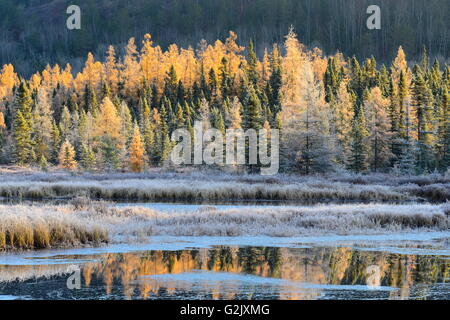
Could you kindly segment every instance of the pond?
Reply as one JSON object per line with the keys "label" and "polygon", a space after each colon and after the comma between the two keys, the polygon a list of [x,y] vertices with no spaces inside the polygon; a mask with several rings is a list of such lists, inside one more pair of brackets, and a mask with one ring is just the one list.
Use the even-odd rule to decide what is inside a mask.
{"label": "pond", "polygon": [[408,240],[403,242],[357,237],[343,237],[336,241],[326,237],[319,241],[308,242],[304,240],[284,239],[257,237],[256,243],[266,242],[270,245],[248,245],[250,238],[225,239],[217,237],[200,237],[187,241],[180,237],[155,237],[147,244],[125,245],[112,245],[108,247],[37,251],[17,254],[3,254],[0,258],[0,299],[284,299],[450,299],[450,255],[447,238],[441,234],[441,240],[420,241]]}

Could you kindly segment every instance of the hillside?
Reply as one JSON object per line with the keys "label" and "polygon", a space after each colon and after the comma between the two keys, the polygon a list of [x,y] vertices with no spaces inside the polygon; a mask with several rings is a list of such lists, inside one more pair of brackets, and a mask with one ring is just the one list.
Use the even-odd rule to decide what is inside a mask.
{"label": "hillside", "polygon": [[[360,58],[373,56],[383,63],[391,59],[399,45],[403,46],[410,57],[416,59],[425,45],[431,56],[440,58],[441,62],[448,56],[449,35],[445,12],[449,12],[449,2],[438,0],[422,1],[400,0],[394,1],[342,0],[213,0],[127,0],[70,0],[1,0],[0,5],[0,64],[13,63],[20,74],[27,76],[49,64],[70,62],[76,71],[80,68],[88,52],[93,52],[101,59],[107,45],[112,44],[121,48],[131,36],[135,36],[140,44],[144,33],[151,33],[157,44],[165,48],[172,42],[184,47],[194,46],[203,38],[210,42],[227,37],[229,29],[236,32],[242,45],[246,45],[250,38],[254,40],[258,55],[262,56],[263,50],[274,42],[282,43],[290,25],[294,25],[300,41],[307,45],[320,47],[328,55],[338,50],[349,56],[355,54]],[[82,30],[70,31],[65,28],[65,10],[70,3],[80,5],[82,12]],[[380,4],[382,11],[382,31],[371,31],[366,28],[366,7],[371,4]]]}

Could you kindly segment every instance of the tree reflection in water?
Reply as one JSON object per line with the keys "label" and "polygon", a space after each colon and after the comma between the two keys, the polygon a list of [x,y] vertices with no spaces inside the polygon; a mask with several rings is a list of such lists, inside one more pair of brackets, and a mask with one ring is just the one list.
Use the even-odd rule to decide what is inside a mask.
{"label": "tree reflection in water", "polygon": [[[398,299],[427,297],[432,285],[438,283],[445,283],[450,273],[450,263],[447,257],[427,255],[405,255],[374,251],[357,250],[345,247],[331,248],[294,248],[254,247],[228,247],[224,246],[211,249],[198,249],[174,251],[151,251],[127,253],[112,253],[99,256],[63,256],[67,259],[92,259],[99,262],[80,263],[83,287],[79,292],[71,292],[63,288],[60,297],[75,298],[125,298],[130,299],[181,298],[243,299],[260,298],[283,299],[312,299],[323,298],[328,286],[366,285],[370,275],[367,271],[369,266],[375,266],[379,272],[377,281],[381,286],[396,288],[396,290],[387,290],[382,298]],[[0,266],[0,293],[27,293],[25,287],[30,278],[42,283],[43,288],[49,285],[41,276],[52,277],[60,280],[61,284],[67,278],[57,265],[42,266]],[[182,275],[197,274],[204,273],[203,281],[196,281]],[[23,280],[5,282],[4,277],[14,278],[14,274]],[[237,276],[226,281],[221,278],[223,274]],[[39,298],[39,293],[31,293],[32,298]],[[254,279],[263,279],[277,282],[266,282]],[[256,277],[238,278],[247,275]],[[414,286],[414,295],[410,292]]]}

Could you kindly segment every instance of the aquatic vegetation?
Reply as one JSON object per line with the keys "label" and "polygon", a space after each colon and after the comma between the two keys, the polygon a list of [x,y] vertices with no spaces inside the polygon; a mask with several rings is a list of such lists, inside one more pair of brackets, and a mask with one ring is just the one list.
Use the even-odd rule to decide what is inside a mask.
{"label": "aquatic vegetation", "polygon": [[140,207],[124,207],[118,208],[107,202],[77,199],[68,205],[30,205],[0,205],[0,249],[35,248],[96,244],[110,240],[117,242],[130,241],[140,241],[151,235],[200,236],[240,236],[263,235],[281,237],[320,234],[370,234],[384,232],[402,232],[435,230],[448,230],[450,224],[445,205],[416,204],[402,205],[374,204],[321,205],[309,207],[241,208],[218,210],[214,206],[202,207],[192,212],[162,212]]}
{"label": "aquatic vegetation", "polygon": [[237,175],[214,172],[175,172],[156,170],[143,173],[81,174],[77,175],[64,172],[37,173],[32,171],[6,172],[0,171],[0,196],[7,198],[22,198],[37,199],[85,196],[89,198],[111,200],[168,201],[273,200],[286,200],[316,202],[331,201],[369,201],[386,202],[427,199],[437,202],[443,202],[450,199],[450,178],[438,175],[414,177],[393,177],[381,174],[366,176],[359,175],[309,176],[278,175],[268,177],[256,175]]}
{"label": "aquatic vegetation", "polygon": [[108,241],[108,236],[106,231],[94,221],[82,218],[73,214],[71,210],[67,211],[62,208],[56,208],[36,206],[14,205],[16,206],[0,206],[0,250],[29,249],[35,249],[55,247],[68,247],[81,245],[98,244]]}

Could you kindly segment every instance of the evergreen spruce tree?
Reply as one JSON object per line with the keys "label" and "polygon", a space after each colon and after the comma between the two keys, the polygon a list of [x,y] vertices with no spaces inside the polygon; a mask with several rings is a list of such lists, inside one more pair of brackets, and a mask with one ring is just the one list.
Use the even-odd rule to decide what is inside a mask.
{"label": "evergreen spruce tree", "polygon": [[245,99],[243,105],[244,110],[243,119],[243,125],[244,129],[253,129],[257,130],[261,129],[263,124],[262,113],[262,108],[261,103],[252,85],[250,85]]}
{"label": "evergreen spruce tree", "polygon": [[417,121],[418,153],[418,165],[420,171],[431,171],[433,168],[433,161],[432,154],[434,138],[433,135],[433,121],[432,92],[424,78],[422,70],[417,66],[414,75],[412,95],[413,93],[413,101],[416,111],[417,117]]}
{"label": "evergreen spruce tree", "polygon": [[32,157],[32,152],[31,129],[29,123],[22,114],[22,110],[18,110],[15,116],[13,138],[14,136],[14,157],[17,164],[21,165],[30,164]]}
{"label": "evergreen spruce tree", "polygon": [[282,85],[282,83],[281,56],[280,58],[278,47],[275,45],[271,55],[270,66],[271,74],[269,78],[268,85],[268,89],[265,91],[269,98],[269,102],[272,107],[272,112],[275,117],[281,110],[281,101],[280,92]]}
{"label": "evergreen spruce tree", "polygon": [[169,99],[172,105],[174,105],[177,103],[178,87],[178,80],[177,75],[175,69],[173,65],[172,64],[167,74],[165,79],[164,96]]}
{"label": "evergreen spruce tree", "polygon": [[258,65],[258,59],[255,52],[254,47],[253,41],[251,40],[250,39],[248,50],[248,62],[247,75],[248,79],[253,86],[257,86],[259,80]]}
{"label": "evergreen spruce tree", "polygon": [[367,142],[366,140],[369,134],[367,130],[365,119],[364,112],[360,111],[357,115],[353,122],[351,134],[352,141],[351,144],[351,155],[349,167],[351,170],[358,173],[366,171],[368,167],[367,156],[368,158]]}
{"label": "evergreen spruce tree", "polygon": [[95,166],[95,155],[92,149],[85,144],[83,144],[81,148],[80,164],[84,170],[92,170]]}
{"label": "evergreen spruce tree", "polygon": [[449,95],[447,87],[444,85],[441,90],[441,97],[440,102],[438,106],[437,119],[437,140],[435,145],[436,153],[437,167],[440,172],[446,172],[450,167],[450,126],[449,103]]}
{"label": "evergreen spruce tree", "polygon": [[225,138],[225,126],[222,114],[219,109],[215,108],[213,108],[212,113],[212,119],[213,117],[212,123],[212,127],[219,130]]}
{"label": "evergreen spruce tree", "polygon": [[59,149],[60,151],[61,139],[60,132],[55,120],[53,120],[52,123],[52,147],[51,158],[52,162],[56,164],[58,159]]}

